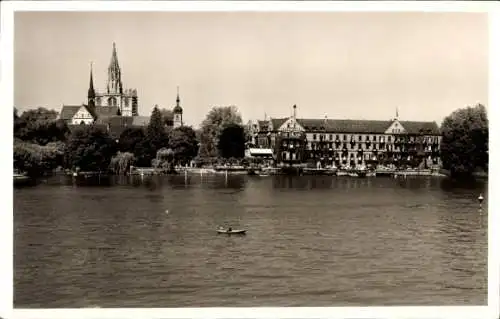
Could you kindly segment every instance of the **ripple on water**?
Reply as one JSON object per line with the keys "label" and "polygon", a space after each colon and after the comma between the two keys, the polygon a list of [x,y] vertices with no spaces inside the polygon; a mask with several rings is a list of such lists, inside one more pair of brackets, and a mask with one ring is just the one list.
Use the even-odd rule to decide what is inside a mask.
{"label": "ripple on water", "polygon": [[[188,186],[182,178],[152,179],[146,183],[126,181],[112,187],[68,187],[52,182],[27,189],[17,189],[14,193],[14,243],[15,247],[14,298],[16,307],[122,307],[279,306],[474,305],[486,304],[487,270],[487,206],[480,215],[477,206],[477,192],[487,197],[487,184],[478,184],[468,189],[455,189],[443,184],[439,179],[398,181],[391,179],[353,179],[329,177],[307,177],[252,179],[245,176],[224,177],[190,176]],[[220,224],[249,229],[245,237],[217,236],[215,230]]]}

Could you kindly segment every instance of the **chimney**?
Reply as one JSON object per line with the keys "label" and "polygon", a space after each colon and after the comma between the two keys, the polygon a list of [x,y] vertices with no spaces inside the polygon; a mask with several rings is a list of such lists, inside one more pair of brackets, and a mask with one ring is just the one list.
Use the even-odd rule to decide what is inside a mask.
{"label": "chimney", "polygon": [[295,122],[296,120],[296,108],[297,108],[295,104],[293,107],[293,118]]}

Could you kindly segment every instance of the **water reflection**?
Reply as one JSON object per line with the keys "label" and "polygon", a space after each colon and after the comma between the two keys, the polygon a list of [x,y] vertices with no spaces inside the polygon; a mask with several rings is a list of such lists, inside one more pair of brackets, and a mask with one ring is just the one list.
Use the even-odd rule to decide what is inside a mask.
{"label": "water reflection", "polygon": [[442,178],[441,180],[440,178],[441,189],[445,191],[469,190],[473,190],[475,189],[482,188],[488,180],[480,179],[459,180],[448,178]]}
{"label": "water reflection", "polygon": [[405,178],[401,177],[396,178],[382,177],[353,178],[349,177],[323,176],[267,176],[227,175],[223,174],[209,175],[177,174],[179,175],[155,176],[122,176],[100,177],[96,176],[86,177],[59,176],[38,181],[39,184],[54,185],[93,186],[124,186],[145,187],[154,190],[165,187],[178,188],[186,188],[203,185],[217,189],[226,188],[244,188],[247,182],[257,183],[260,181],[271,180],[274,188],[313,189],[338,188],[340,187],[355,188],[376,186],[381,187],[389,185],[396,185],[402,188],[412,189],[417,188],[427,188],[440,187],[444,192],[459,193],[468,193],[472,190],[483,189],[487,182],[486,180],[477,180],[461,181],[448,178],[428,177],[415,177],[409,176]]}
{"label": "water reflection", "polygon": [[282,189],[321,189],[342,188],[353,189],[363,187],[371,187],[374,181],[374,178],[358,178],[327,176],[307,176],[271,176],[273,188]]}

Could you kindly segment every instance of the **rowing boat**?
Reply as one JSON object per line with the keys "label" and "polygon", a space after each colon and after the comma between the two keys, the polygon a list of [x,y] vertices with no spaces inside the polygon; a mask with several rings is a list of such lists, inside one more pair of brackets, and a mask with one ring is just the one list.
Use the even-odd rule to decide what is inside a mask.
{"label": "rowing boat", "polygon": [[246,230],[240,229],[231,230],[223,229],[218,229],[217,232],[218,234],[239,235],[244,235],[246,232]]}

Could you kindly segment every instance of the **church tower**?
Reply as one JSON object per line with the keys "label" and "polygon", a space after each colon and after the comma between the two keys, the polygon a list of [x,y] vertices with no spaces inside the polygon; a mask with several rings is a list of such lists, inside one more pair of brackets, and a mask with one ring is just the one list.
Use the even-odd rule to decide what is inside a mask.
{"label": "church tower", "polygon": [[113,41],[112,54],[108,69],[107,87],[102,91],[94,89],[93,76],[93,64],[91,64],[90,77],[90,81],[87,98],[88,98],[88,105],[94,108],[97,113],[107,114],[106,116],[112,115],[131,116],[138,116],[138,97],[136,89],[123,89],[121,69],[118,62],[116,45]]}
{"label": "church tower", "polygon": [[88,92],[88,97],[87,95],[88,101],[88,106],[93,109],[95,108],[95,100],[96,96],[93,83],[93,71],[92,64],[91,62],[90,69],[90,80]]}
{"label": "church tower", "polygon": [[119,94],[123,93],[121,77],[121,71],[118,62],[116,47],[115,43],[113,41],[113,48],[111,60],[108,69],[108,75],[107,94]]}
{"label": "church tower", "polygon": [[177,92],[176,105],[173,110],[173,126],[174,128],[181,127],[183,124],[182,116],[183,112],[183,110],[180,105],[179,89],[177,86]]}

